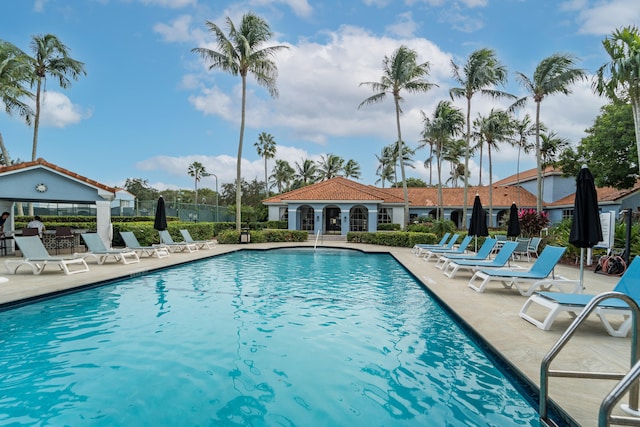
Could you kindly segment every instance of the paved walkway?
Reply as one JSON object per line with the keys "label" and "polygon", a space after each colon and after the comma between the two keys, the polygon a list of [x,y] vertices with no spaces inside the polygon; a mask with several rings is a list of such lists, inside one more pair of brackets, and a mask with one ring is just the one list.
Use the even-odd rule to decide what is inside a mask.
{"label": "paved walkway", "polygon": [[[543,331],[519,318],[518,313],[525,300],[516,290],[494,285],[481,294],[467,287],[469,274],[460,274],[460,278],[448,279],[434,266],[435,262],[426,262],[412,254],[409,248],[396,248],[338,242],[325,242],[323,246],[345,247],[377,252],[389,252],[483,337],[499,352],[535,384],[539,383],[540,363],[543,357],[571,322],[570,316],[560,316],[550,331]],[[90,261],[90,272],[67,276],[57,271],[55,266],[48,266],[40,276],[34,276],[29,268],[23,268],[15,275],[4,275],[10,281],[0,284],[0,305],[14,302],[97,282],[136,275],[146,271],[240,249],[262,249],[286,246],[305,246],[313,243],[297,244],[220,245],[213,250],[203,250],[193,253],[174,253],[168,258],[142,258],[140,263],[124,265],[111,262],[100,266]],[[577,370],[592,369],[611,372],[625,372],[629,368],[630,338],[611,338],[601,326],[595,315],[584,326],[553,365],[553,369],[566,369]],[[550,396],[582,426],[596,426],[598,409],[603,398],[614,386],[614,382],[601,380],[563,379],[552,378],[550,382]],[[596,293],[611,290],[619,278],[596,274],[590,269],[584,273],[586,293]],[[572,266],[558,266],[555,272],[569,278],[578,279],[578,269]],[[528,267],[527,263],[517,262],[524,267]]]}

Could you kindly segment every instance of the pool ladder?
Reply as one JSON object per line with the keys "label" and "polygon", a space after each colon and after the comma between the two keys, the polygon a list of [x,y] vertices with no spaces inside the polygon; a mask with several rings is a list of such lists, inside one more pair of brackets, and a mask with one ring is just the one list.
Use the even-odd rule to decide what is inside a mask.
{"label": "pool ladder", "polygon": [[[553,346],[543,359],[540,372],[540,403],[539,410],[541,425],[546,426],[553,426],[557,425],[548,417],[548,399],[549,377],[579,378],[609,380],[619,380],[618,384],[612,389],[602,402],[599,410],[598,421],[598,427],[613,425],[640,426],[639,393],[640,364],[639,319],[640,309],[637,303],[627,295],[617,292],[605,292],[594,297]],[[631,347],[630,369],[626,374],[620,373],[576,371],[551,370],[550,364],[572,337],[578,328],[595,309],[600,302],[610,298],[620,299],[628,304],[632,312]],[[612,411],[616,404],[628,393],[630,403],[621,405],[623,411],[630,416],[613,415]]]}
{"label": "pool ladder", "polygon": [[318,241],[320,237],[320,230],[318,230],[316,234],[316,236],[314,246],[314,250],[316,249],[318,242]]}

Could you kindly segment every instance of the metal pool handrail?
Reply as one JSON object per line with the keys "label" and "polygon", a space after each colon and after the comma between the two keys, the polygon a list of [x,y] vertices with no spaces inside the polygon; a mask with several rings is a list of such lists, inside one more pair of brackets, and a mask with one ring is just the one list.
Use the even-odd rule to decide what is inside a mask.
{"label": "metal pool handrail", "polygon": [[314,245],[314,250],[316,249],[318,242],[318,240],[320,236],[320,230],[318,230],[316,234],[316,237]]}
{"label": "metal pool handrail", "polygon": [[[594,297],[558,340],[545,356],[541,364],[540,379],[540,405],[539,409],[540,419],[545,425],[555,425],[548,417],[548,399],[549,377],[620,380],[616,387],[604,398],[599,411],[598,426],[603,427],[613,423],[619,425],[635,425],[640,426],[640,418],[611,415],[612,407],[629,391],[629,404],[622,407],[627,413],[640,415],[639,407],[639,385],[637,380],[640,376],[640,365],[639,358],[640,354],[639,329],[640,325],[638,321],[640,310],[637,303],[629,296],[619,292],[605,292]],[[630,369],[626,374],[620,373],[554,370],[550,370],[550,364],[573,336],[578,328],[596,308],[598,304],[607,299],[613,298],[622,300],[629,305],[632,315],[632,335]]]}

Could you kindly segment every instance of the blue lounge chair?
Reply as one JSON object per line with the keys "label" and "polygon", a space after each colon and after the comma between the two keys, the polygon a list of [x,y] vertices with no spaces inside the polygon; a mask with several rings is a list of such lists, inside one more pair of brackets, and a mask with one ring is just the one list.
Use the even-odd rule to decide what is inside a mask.
{"label": "blue lounge chair", "polygon": [[175,242],[167,230],[159,230],[160,242],[160,246],[168,249],[173,252],[179,251],[183,251],[194,252],[198,250],[197,244],[184,242]]}
{"label": "blue lounge chair", "polygon": [[[575,317],[583,310],[596,295],[572,293],[544,292],[537,292],[530,296],[523,306],[519,313],[520,317],[526,320],[541,329],[546,331],[550,329],[553,323],[560,313],[566,312]],[[602,301],[595,310],[603,326],[612,337],[626,337],[632,325],[632,315],[628,305],[623,300],[613,298]],[[636,256],[612,291],[628,295],[640,305],[640,256]],[[534,304],[550,309],[544,320],[540,321],[529,315],[526,311]],[[606,317],[612,314],[623,316],[623,320],[616,329]]]}
{"label": "blue lounge chair", "polygon": [[[76,256],[50,256],[39,236],[14,236],[15,242],[23,254],[24,258],[19,260],[9,259],[5,261],[5,266],[10,274],[15,274],[20,267],[25,265],[31,268],[34,275],[38,275],[44,270],[46,266],[51,264],[56,265],[67,275],[90,271],[84,259]],[[69,266],[75,266],[72,271]]]}
{"label": "blue lounge chair", "polygon": [[492,238],[486,238],[483,244],[480,248],[477,253],[473,254],[469,253],[465,254],[440,254],[438,260],[435,265],[435,267],[440,269],[444,269],[449,262],[457,260],[479,261],[483,261],[487,260],[491,253],[496,243],[496,240]]}
{"label": "blue lounge chair", "polygon": [[430,250],[434,249],[447,250],[451,250],[457,241],[459,237],[459,234],[455,233],[457,234],[453,234],[447,243],[441,246],[435,246],[427,247],[429,246],[421,247],[419,248],[416,254],[418,256],[422,256],[424,252]]}
{"label": "blue lounge chair", "polygon": [[180,229],[180,232],[185,242],[194,244],[200,249],[205,249],[203,248],[210,249],[215,248],[217,241],[212,239],[210,240],[194,240],[190,234],[189,230],[185,229]]}
{"label": "blue lounge chair", "polygon": [[151,246],[142,246],[138,241],[134,233],[130,232],[120,231],[120,234],[127,248],[136,252],[139,256],[146,255],[150,257],[154,256],[158,258],[169,257],[169,250],[161,247]]}
{"label": "blue lounge chair", "polygon": [[458,247],[455,249],[431,249],[427,250],[424,257],[425,261],[429,261],[432,257],[441,254],[462,254],[466,253],[467,248],[470,243],[472,239],[472,236],[465,236],[465,237]]}
{"label": "blue lounge chair", "polygon": [[89,255],[95,258],[98,264],[103,264],[109,257],[113,257],[116,262],[121,262],[125,264],[135,263],[140,261],[139,257],[136,252],[130,249],[108,249],[104,244],[98,233],[83,233],[81,235],[89,251],[81,256],[86,259]]}
{"label": "blue lounge chair", "polygon": [[[492,281],[500,281],[504,287],[509,288],[514,287],[524,296],[529,296],[538,288],[551,286],[556,282],[571,283],[575,285],[578,281],[571,281],[559,276],[549,280],[547,279],[552,273],[556,265],[566,250],[566,247],[546,246],[536,261],[530,269],[526,270],[496,269],[492,270],[483,269],[477,270],[470,280],[468,286],[481,294]],[[528,290],[521,287],[522,283],[532,283]],[[475,283],[480,280],[479,286]]]}
{"label": "blue lounge chair", "polygon": [[502,247],[493,260],[478,261],[476,260],[451,260],[443,270],[444,275],[451,278],[454,278],[458,271],[462,270],[469,271],[474,271],[483,268],[499,268],[504,267],[508,263],[517,244],[516,242],[505,242]]}
{"label": "blue lounge chair", "polygon": [[412,253],[415,253],[414,254],[418,252],[420,248],[426,248],[433,247],[431,248],[441,247],[445,245],[452,233],[446,232],[443,236],[439,243],[435,244],[416,244],[412,249]]}

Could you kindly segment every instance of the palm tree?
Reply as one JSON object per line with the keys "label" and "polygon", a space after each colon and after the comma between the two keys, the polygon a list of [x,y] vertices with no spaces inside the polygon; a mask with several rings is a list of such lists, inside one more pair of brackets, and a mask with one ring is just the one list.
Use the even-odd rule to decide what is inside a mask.
{"label": "palm tree", "polygon": [[32,70],[31,84],[36,86],[35,100],[36,104],[34,119],[34,130],[32,154],[32,161],[36,161],[37,155],[38,135],[41,110],[41,103],[43,96],[42,91],[46,85],[47,75],[57,80],[61,88],[65,89],[71,86],[71,82],[70,78],[77,81],[80,75],[86,75],[83,63],[74,59],[69,56],[70,50],[55,35],[49,34],[37,35],[32,37],[31,46],[34,57],[30,58]]}
{"label": "palm tree", "polygon": [[389,181],[389,183],[393,183],[395,180],[395,172],[394,163],[392,159],[392,154],[390,146],[385,146],[382,151],[380,156],[376,155],[375,156],[379,163],[376,171],[376,175],[380,177],[375,183],[381,182],[383,189],[385,186],[385,181]]}
{"label": "palm tree", "polygon": [[321,160],[318,166],[318,176],[320,180],[327,180],[335,177],[339,175],[343,169],[344,159],[340,157],[330,153],[329,154],[321,156]]}
{"label": "palm tree", "polygon": [[623,99],[631,103],[634,119],[635,133],[638,156],[638,165],[640,169],[640,32],[636,26],[628,26],[616,30],[602,42],[605,50],[612,60],[601,66],[596,73],[596,79],[593,84],[594,91],[601,95],[605,95],[613,100]]}
{"label": "palm tree", "polygon": [[265,46],[270,40],[273,34],[267,22],[253,13],[247,13],[241,17],[240,27],[236,27],[229,17],[226,18],[228,36],[214,23],[206,20],[206,27],[216,36],[218,51],[206,48],[193,48],[192,52],[197,53],[206,61],[210,63],[209,69],[219,69],[234,76],[240,75],[242,84],[241,118],[236,169],[236,230],[240,232],[241,224],[241,203],[242,187],[241,167],[246,107],[247,75],[253,74],[258,84],[266,88],[272,97],[276,98],[279,94],[276,87],[277,67],[272,58],[276,52],[287,47],[279,45]]}
{"label": "palm tree", "polygon": [[492,210],[493,204],[492,191],[493,193],[492,176],[492,150],[499,151],[498,143],[503,142],[508,142],[512,141],[513,132],[513,128],[510,117],[506,112],[492,109],[489,115],[485,117],[481,117],[477,120],[478,124],[478,129],[484,140],[486,142],[489,166],[489,226],[492,226],[493,220]]}
{"label": "palm tree", "polygon": [[422,148],[428,145],[432,148],[436,161],[438,184],[438,200],[439,208],[438,212],[441,220],[443,219],[444,205],[442,187],[442,174],[441,167],[447,147],[451,144],[454,137],[463,131],[464,117],[461,111],[453,106],[449,101],[440,101],[436,107],[432,118],[428,118],[424,112],[421,112],[424,126],[420,148]]}
{"label": "palm tree", "polygon": [[[402,89],[410,93],[425,93],[436,85],[427,82],[423,78],[429,74],[430,62],[417,63],[417,52],[401,45],[390,57],[385,56],[383,60],[383,74],[379,82],[364,82],[360,84],[371,88],[376,93],[363,101],[358,107],[383,101],[389,93],[393,96],[396,118],[398,153],[404,153],[400,122],[401,109],[400,104],[403,99],[400,93]],[[409,203],[404,164],[401,161],[401,174],[404,198],[404,214],[403,229],[409,222]]]}
{"label": "palm tree", "polygon": [[305,186],[311,184],[315,182],[317,177],[317,169],[316,165],[314,161],[310,159],[302,159],[302,163],[295,162],[296,174],[296,178]]}
{"label": "palm tree", "polygon": [[351,159],[346,162],[346,163],[343,168],[343,175],[345,178],[349,178],[360,179],[361,175],[360,165],[359,165],[357,161]]}
{"label": "palm tree", "polygon": [[542,168],[540,134],[540,109],[541,103],[545,96],[561,93],[566,95],[571,93],[569,86],[585,77],[585,73],[582,69],[575,68],[576,59],[573,55],[556,53],[542,60],[535,69],[532,79],[520,72],[516,72],[517,78],[533,99],[536,104],[536,135],[535,144],[537,167],[537,211],[542,212]]}
{"label": "palm tree", "polygon": [[520,203],[520,159],[522,150],[526,154],[530,153],[533,148],[535,147],[534,144],[528,142],[527,137],[535,135],[535,127],[531,122],[531,118],[529,114],[525,114],[524,118],[520,120],[513,120],[514,131],[516,138],[514,141],[518,147],[517,164],[517,175],[518,206]]}
{"label": "palm tree", "polygon": [[198,184],[203,177],[211,176],[206,171],[205,166],[199,162],[194,162],[188,166],[188,175],[194,178],[195,196],[195,203],[198,204]]}
{"label": "palm tree", "polygon": [[294,179],[295,175],[295,171],[289,164],[286,160],[277,159],[271,178],[274,182],[278,189],[278,192],[281,193],[284,191],[289,191],[291,184]]}
{"label": "palm tree", "polygon": [[[10,115],[16,112],[30,125],[33,112],[31,108],[23,101],[23,98],[33,98],[33,95],[26,87],[30,77],[29,59],[27,55],[13,44],[0,40],[0,101],[4,105],[6,113]],[[0,132],[0,148],[2,155],[3,164],[7,166],[11,164],[10,158],[3,141],[2,135]]]}
{"label": "palm tree", "polygon": [[445,183],[447,184],[451,183],[454,188],[458,188],[458,180],[462,179],[464,185],[465,174],[468,179],[469,172],[465,170],[464,163],[460,161],[464,158],[466,142],[464,139],[452,139],[443,147],[442,160],[448,162],[450,166],[450,179]]}
{"label": "palm tree", "polygon": [[276,143],[272,135],[265,132],[261,132],[258,137],[258,141],[254,143],[256,149],[259,156],[264,158],[265,164],[265,196],[268,197],[269,196],[268,183],[268,174],[267,163],[268,159],[274,158],[276,153]]}
{"label": "palm tree", "polygon": [[462,220],[463,228],[467,228],[468,186],[468,175],[470,151],[471,125],[471,101],[474,94],[479,93],[496,98],[504,97],[515,98],[515,96],[505,92],[494,89],[495,86],[505,84],[507,80],[507,68],[499,62],[494,51],[487,48],[483,48],[471,53],[461,71],[459,66],[452,61],[453,77],[461,87],[451,88],[449,92],[452,99],[459,98],[466,98],[467,103],[466,118],[467,129],[465,136],[465,152],[464,161],[465,179],[463,197],[463,211]]}

